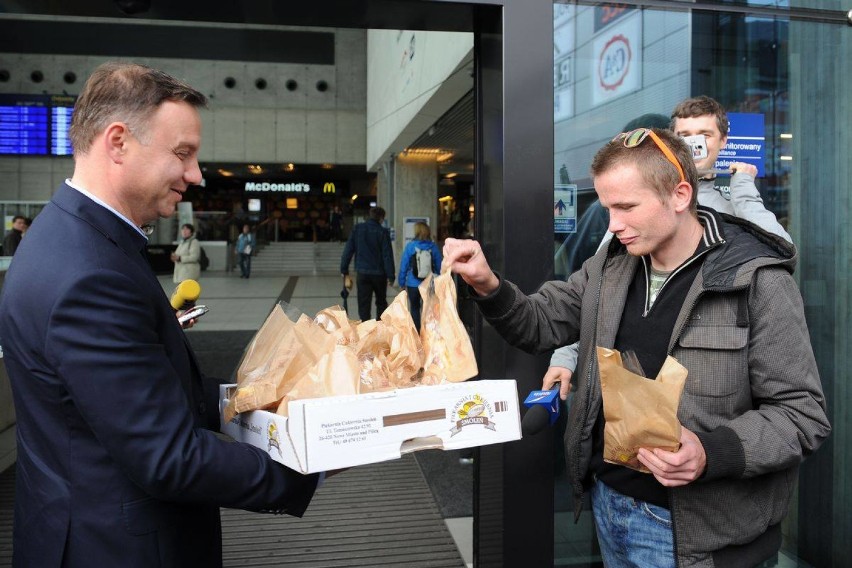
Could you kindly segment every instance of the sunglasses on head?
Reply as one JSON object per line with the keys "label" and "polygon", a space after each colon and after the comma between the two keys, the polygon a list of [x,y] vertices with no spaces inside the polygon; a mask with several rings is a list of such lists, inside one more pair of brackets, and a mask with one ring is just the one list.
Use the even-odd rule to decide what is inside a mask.
{"label": "sunglasses on head", "polygon": [[621,141],[625,148],[634,148],[640,145],[649,136],[671,164],[675,166],[680,176],[680,182],[686,181],[682,167],[672,152],[660,138],[650,128],[639,128],[631,131],[618,134],[612,141]]}

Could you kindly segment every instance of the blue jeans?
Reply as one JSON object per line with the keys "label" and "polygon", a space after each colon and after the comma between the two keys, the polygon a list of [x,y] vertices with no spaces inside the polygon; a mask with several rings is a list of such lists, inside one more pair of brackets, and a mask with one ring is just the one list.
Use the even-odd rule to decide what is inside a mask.
{"label": "blue jeans", "polygon": [[632,567],[637,568],[674,568],[673,536],[670,510],[620,494],[600,481],[596,481],[591,492],[594,517],[602,556],[606,568]]}

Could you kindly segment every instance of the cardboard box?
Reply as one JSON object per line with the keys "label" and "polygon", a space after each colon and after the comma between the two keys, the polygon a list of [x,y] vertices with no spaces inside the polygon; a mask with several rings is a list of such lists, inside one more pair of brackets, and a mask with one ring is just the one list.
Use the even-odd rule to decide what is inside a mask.
{"label": "cardboard box", "polygon": [[[251,444],[268,452],[273,459],[301,473],[313,473],[395,459],[408,452],[433,448],[450,450],[505,442],[521,439],[520,418],[515,380],[481,380],[434,386],[423,386],[378,393],[299,400],[289,403],[289,418],[261,410],[239,414],[230,422],[222,422],[222,431],[237,440]],[[220,389],[220,416],[229,396],[236,385],[223,385]]]}

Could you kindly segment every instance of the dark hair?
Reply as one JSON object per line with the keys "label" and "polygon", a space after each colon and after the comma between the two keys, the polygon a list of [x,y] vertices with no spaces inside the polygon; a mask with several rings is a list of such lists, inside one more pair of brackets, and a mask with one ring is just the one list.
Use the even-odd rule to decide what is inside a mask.
{"label": "dark hair", "polygon": [[725,109],[714,99],[704,95],[699,96],[687,99],[678,104],[672,112],[669,127],[674,130],[676,118],[692,118],[709,115],[715,116],[717,126],[723,139],[728,136],[729,123]]}
{"label": "dark hair", "polygon": [[144,140],[147,133],[148,120],[164,101],[185,102],[195,107],[207,106],[207,98],[203,94],[184,83],[158,70],[138,64],[111,62],[98,66],[88,79],[74,106],[69,136],[75,155],[87,153],[97,135],[112,122],[119,121],[126,123],[137,138]]}
{"label": "dark hair", "polygon": [[[638,170],[646,184],[656,191],[662,202],[669,198],[673,188],[680,182],[680,175],[676,168],[666,157],[649,135],[637,146],[627,149],[620,138],[613,140],[598,151],[593,160],[591,168],[591,174],[593,178],[622,165],[632,165]],[[683,169],[685,181],[689,183],[693,189],[690,206],[690,210],[695,212],[697,205],[697,172],[691,151],[683,139],[669,130],[655,128],[651,129],[671,151]]]}
{"label": "dark hair", "polygon": [[193,235],[195,233],[195,229],[193,225],[188,223],[181,225],[182,230],[184,228],[188,228]]}
{"label": "dark hair", "polygon": [[25,224],[27,220],[26,217],[25,217],[21,215],[15,215],[12,220],[12,223],[14,223],[19,219],[24,220]]}
{"label": "dark hair", "polygon": [[369,218],[380,222],[385,219],[386,213],[384,209],[380,207],[372,207],[369,211]]}

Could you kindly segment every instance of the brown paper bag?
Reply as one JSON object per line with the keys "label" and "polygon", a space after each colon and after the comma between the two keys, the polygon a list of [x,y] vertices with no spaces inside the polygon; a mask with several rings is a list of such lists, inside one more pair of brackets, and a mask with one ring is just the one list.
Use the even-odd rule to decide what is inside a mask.
{"label": "brown paper bag", "polygon": [[357,341],[357,336],[356,327],[352,324],[356,323],[349,319],[345,310],[339,306],[333,306],[319,311],[314,318],[314,322],[320,327],[333,336],[336,344],[347,345]]}
{"label": "brown paper bag", "polygon": [[238,387],[229,401],[224,413],[225,419],[230,420],[236,413],[274,406],[289,389],[292,379],[296,377],[312,364],[312,360],[305,354],[293,332],[294,325],[281,306],[276,305],[249,345],[237,371],[237,381]]}
{"label": "brown paper bag", "polygon": [[637,460],[638,448],[659,448],[673,452],[679,450],[681,426],[677,417],[677,412],[688,370],[669,355],[656,379],[650,380],[625,369],[619,351],[597,347],[597,358],[599,363],[605,423],[604,436],[604,461],[646,473],[650,472]]}
{"label": "brown paper bag", "polygon": [[410,313],[407,291],[402,290],[381,316],[381,323],[386,326],[390,340],[387,361],[389,375],[389,381],[392,387],[399,388],[412,386],[411,381],[418,376],[423,366],[423,351],[419,336]]}
{"label": "brown paper bag", "polygon": [[425,357],[422,384],[426,385],[439,384],[445,380],[451,382],[462,382],[477,374],[478,370],[472,345],[468,334],[458,315],[456,304],[456,287],[450,272],[446,271],[437,277],[430,275],[420,284],[419,289],[423,302],[420,336]]}
{"label": "brown paper bag", "polygon": [[236,413],[275,407],[312,366],[316,365],[324,354],[331,351],[335,342],[335,336],[328,333],[303,313],[295,324],[287,315],[281,305],[276,305],[260,329],[253,338],[237,371],[237,381],[238,387],[225,408],[224,417],[229,421]]}
{"label": "brown paper bag", "polygon": [[359,394],[358,372],[359,364],[354,352],[348,345],[334,345],[331,351],[323,355],[320,360],[297,380],[278,406],[277,413],[283,415],[288,415],[288,403],[292,400]]}

